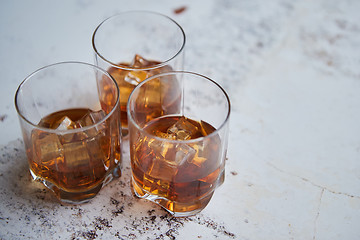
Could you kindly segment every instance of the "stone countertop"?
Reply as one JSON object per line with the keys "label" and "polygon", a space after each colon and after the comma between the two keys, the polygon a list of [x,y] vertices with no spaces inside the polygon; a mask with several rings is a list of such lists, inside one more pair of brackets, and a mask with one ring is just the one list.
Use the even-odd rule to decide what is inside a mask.
{"label": "stone countertop", "polygon": [[[275,0],[271,1],[247,0],[126,1],[120,0],[34,1],[6,0],[0,2],[0,63],[2,84],[0,96],[0,239],[278,239],[360,239],[360,49],[360,0],[338,0]],[[216,191],[209,205],[198,215],[185,218],[174,218],[156,205],[133,197],[129,185],[130,173],[128,147],[125,143],[123,176],[105,187],[95,199],[83,205],[61,205],[50,192],[39,183],[31,182],[13,98],[17,87],[26,76],[42,66],[61,61],[75,60],[93,63],[91,35],[98,23],[108,16],[127,10],[148,10],[160,12],[173,18],[184,28],[187,38],[185,53],[185,69],[207,75],[222,85],[228,91],[232,104],[232,111],[225,183]],[[185,7],[180,14],[174,10]]]}

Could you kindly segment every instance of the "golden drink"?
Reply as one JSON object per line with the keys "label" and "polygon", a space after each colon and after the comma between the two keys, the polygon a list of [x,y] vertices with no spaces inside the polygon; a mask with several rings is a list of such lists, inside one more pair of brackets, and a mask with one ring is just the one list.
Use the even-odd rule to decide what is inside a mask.
{"label": "golden drink", "polygon": [[[121,124],[123,129],[128,127],[127,118],[127,112],[126,108],[129,96],[133,90],[139,83],[143,81],[147,78],[160,73],[173,71],[169,65],[165,65],[160,67],[156,67],[162,63],[158,61],[148,60],[139,55],[136,55],[131,63],[119,63],[118,66],[123,67],[123,69],[114,67],[109,68],[108,71],[110,74],[116,81],[119,87],[120,93]],[[155,96],[159,96],[159,92],[154,92]]]}
{"label": "golden drink", "polygon": [[172,212],[190,212],[200,210],[204,208],[210,200],[216,187],[223,181],[223,166],[224,162],[222,158],[220,137],[216,135],[206,138],[202,138],[214,132],[216,129],[209,124],[203,121],[197,121],[181,116],[165,116],[163,117],[154,119],[146,124],[144,128],[144,133],[137,132],[130,140],[132,161],[133,183],[135,194],[140,197],[145,197],[153,200]]}
{"label": "golden drink", "polygon": [[95,112],[88,109],[69,109],[53,113],[45,117],[39,122],[38,126],[44,128],[57,130],[55,131],[47,131],[36,128],[31,131],[31,142],[25,142],[29,159],[30,169],[34,178],[44,180],[47,186],[51,188],[60,199],[66,199],[79,201],[88,199],[97,194],[104,182],[111,180],[106,178],[110,172],[116,171],[115,175],[121,173],[118,167],[120,159],[120,132],[118,128],[118,119],[111,117],[102,122],[106,114],[102,110]]}

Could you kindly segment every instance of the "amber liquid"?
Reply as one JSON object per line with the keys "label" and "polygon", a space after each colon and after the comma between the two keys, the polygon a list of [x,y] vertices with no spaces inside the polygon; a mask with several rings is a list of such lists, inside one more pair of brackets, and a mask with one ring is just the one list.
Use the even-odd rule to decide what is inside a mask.
{"label": "amber liquid", "polygon": [[[121,124],[123,129],[128,127],[127,116],[127,105],[128,99],[130,95],[133,90],[139,83],[152,76],[158,74],[165,72],[169,72],[173,70],[169,65],[165,65],[157,68],[151,69],[146,70],[145,68],[149,68],[154,67],[162,63],[158,61],[148,60],[144,59],[141,55],[136,55],[131,63],[120,63],[117,65],[128,68],[132,68],[134,70],[128,70],[112,67],[108,69],[109,74],[115,79],[119,87],[120,93]],[[159,92],[154,92],[154,97],[159,96]],[[149,108],[153,108],[150,105]]]}
{"label": "amber liquid", "polygon": [[[34,129],[31,134],[31,143],[26,143],[30,167],[33,177],[46,182],[46,185],[53,190],[59,199],[70,202],[77,202],[85,200],[94,196],[100,189],[107,175],[118,167],[120,159],[120,142],[117,119],[110,117],[104,122],[81,131],[69,132],[65,134],[52,133],[38,129]],[[93,124],[96,120],[94,116],[99,118],[98,113],[87,109],[69,109],[53,113],[43,118],[38,125],[42,127],[60,130],[81,128]]]}
{"label": "amber liquid", "polygon": [[[158,203],[177,216],[181,216],[181,213],[195,213],[205,207],[209,202],[218,183],[223,181],[223,162],[221,158],[220,147],[220,139],[218,135],[214,135],[204,139],[195,142],[173,143],[162,140],[158,140],[152,137],[140,135],[138,139],[133,139],[133,147],[131,148],[133,179],[133,185],[136,196],[145,197]],[[145,126],[144,131],[161,138],[189,140],[206,136],[215,131],[215,128],[203,121],[198,122],[193,120],[178,116],[169,116],[152,120]],[[179,122],[185,124],[183,128],[175,129]]]}

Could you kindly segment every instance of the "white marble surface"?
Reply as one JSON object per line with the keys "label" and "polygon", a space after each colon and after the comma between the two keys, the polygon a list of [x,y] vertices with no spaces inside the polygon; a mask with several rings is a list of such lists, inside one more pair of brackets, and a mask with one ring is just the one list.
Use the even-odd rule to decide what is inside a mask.
{"label": "white marble surface", "polygon": [[[249,0],[124,1],[120,0],[35,1],[3,0],[0,4],[0,66],[1,70],[0,107],[0,239],[278,239],[360,239],[360,18],[360,1],[356,0],[275,0],[271,1]],[[105,187],[95,199],[87,204],[72,206],[59,204],[50,192],[39,184],[30,181],[13,98],[18,84],[31,72],[45,65],[60,61],[73,60],[93,62],[91,35],[98,23],[106,17],[118,12],[136,9],[157,11],[172,17],[182,25],[187,35],[185,55],[186,69],[204,74],[219,82],[229,93],[233,108],[225,183],[216,192],[211,202],[203,212],[193,217],[175,219],[154,204],[134,198],[129,188],[129,154],[125,150],[124,176]],[[183,6],[188,7],[180,14],[175,14],[173,10]]]}

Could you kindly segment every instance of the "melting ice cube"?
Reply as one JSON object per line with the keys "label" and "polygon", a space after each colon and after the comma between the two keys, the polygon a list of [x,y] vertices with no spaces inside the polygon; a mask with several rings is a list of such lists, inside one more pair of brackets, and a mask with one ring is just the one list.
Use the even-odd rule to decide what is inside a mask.
{"label": "melting ice cube", "polygon": [[156,62],[152,61],[150,61],[137,54],[136,54],[131,64],[132,67],[137,68],[144,68],[152,66],[156,64]]}
{"label": "melting ice cube", "polygon": [[76,128],[75,124],[76,123],[72,121],[69,117],[65,116],[64,116],[53,125],[55,129],[60,130],[67,130]]}
{"label": "melting ice cube", "polygon": [[34,159],[36,161],[40,164],[48,165],[52,164],[51,165],[55,163],[55,161],[59,161],[63,160],[63,151],[64,153],[63,147],[57,135],[52,133],[47,133],[37,130],[33,130],[32,134],[33,152],[35,154]]}
{"label": "melting ice cube", "polygon": [[78,142],[73,142],[67,143],[63,145],[64,147],[65,163],[68,168],[75,168],[77,167],[89,165],[89,161],[90,159],[88,151],[86,145],[86,143],[82,141]]}
{"label": "melting ice cube", "polygon": [[133,85],[137,85],[138,84],[147,78],[148,75],[146,71],[139,70],[137,71],[133,71],[127,72],[129,73],[125,75],[124,80],[129,83]]}
{"label": "melting ice cube", "polygon": [[[137,85],[138,84],[144,80],[149,76],[148,74],[149,72],[148,71],[140,70],[132,70],[134,71],[130,71],[125,75],[124,80],[129,83],[133,85]],[[141,69],[142,68],[146,68],[155,65],[155,63],[151,61],[149,61],[140,56],[141,55],[136,54],[131,64],[130,63],[130,67]]]}
{"label": "melting ice cube", "polygon": [[154,134],[159,137],[172,140],[176,140],[176,135],[172,133],[165,133],[159,130],[156,130]]}
{"label": "melting ice cube", "polygon": [[169,154],[170,156],[172,149],[173,151],[173,143],[166,142],[166,141],[151,139],[149,138],[148,144],[149,148],[153,151],[156,156],[159,156],[164,159],[169,158]]}
{"label": "melting ice cube", "polygon": [[104,145],[105,150],[108,150],[105,148],[110,148],[110,143],[108,143],[106,147],[102,142],[103,138],[106,138],[102,136],[98,136],[90,139],[86,141],[87,149],[89,154],[91,165],[91,166],[104,174],[107,169],[108,171],[110,161],[109,160],[109,156],[106,155],[104,151],[103,147]]}
{"label": "melting ice cube", "polygon": [[172,163],[175,163],[177,165],[181,165],[187,161],[191,161],[191,159],[193,159],[196,153],[196,150],[190,146],[186,144],[177,144],[176,148],[175,161]]}
{"label": "melting ice cube", "polygon": [[102,110],[100,110],[95,112],[91,111],[87,111],[89,112],[82,117],[82,118],[77,121],[76,120],[76,124],[79,128],[80,127],[90,126],[102,120],[106,115],[106,113]]}
{"label": "melting ice cube", "polygon": [[148,147],[150,152],[153,157],[151,166],[149,167],[148,172],[152,177],[160,179],[169,181],[174,178],[178,170],[178,167],[188,160],[194,157],[196,151],[188,145],[186,144],[170,143],[165,141],[153,140],[153,139],[148,142]]}
{"label": "melting ice cube", "polygon": [[190,139],[198,132],[198,128],[189,121],[184,117],[181,117],[175,124],[168,128],[167,132],[170,134],[171,134],[175,135],[177,140],[186,140]]}
{"label": "melting ice cube", "polygon": [[[78,128],[90,126],[102,120],[106,115],[106,113],[102,110],[96,112],[90,111],[80,119],[77,121],[75,123]],[[90,128],[83,132],[87,135],[87,136],[92,137],[96,136],[99,132],[105,128],[105,123],[101,123],[103,124],[97,124],[97,125]]]}

